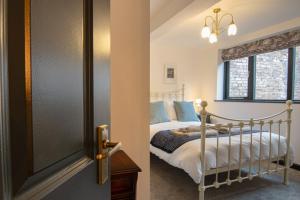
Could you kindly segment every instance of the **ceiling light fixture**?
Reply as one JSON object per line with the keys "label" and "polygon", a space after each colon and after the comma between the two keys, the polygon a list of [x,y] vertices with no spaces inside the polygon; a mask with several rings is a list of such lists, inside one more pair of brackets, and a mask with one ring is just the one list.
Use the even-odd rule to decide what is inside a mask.
{"label": "ceiling light fixture", "polygon": [[[229,13],[224,14],[220,18],[219,13],[221,12],[221,8],[217,8],[213,10],[213,13],[215,13],[215,17],[211,16],[206,16],[205,19],[205,23],[203,28],[202,29],[201,34],[202,38],[208,38],[210,43],[215,43],[218,41],[218,37],[223,31],[223,30],[220,25],[221,25],[222,19],[226,16],[230,16],[231,18],[231,22],[228,26],[227,32],[228,36],[233,36],[237,34],[237,27],[235,23],[234,24],[233,15]],[[208,26],[207,19],[211,19],[212,20],[210,26],[209,25]]]}

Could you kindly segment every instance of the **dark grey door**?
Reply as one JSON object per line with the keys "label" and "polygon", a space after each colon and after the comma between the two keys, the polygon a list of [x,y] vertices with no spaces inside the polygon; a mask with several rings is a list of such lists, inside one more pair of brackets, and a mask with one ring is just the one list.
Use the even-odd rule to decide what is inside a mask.
{"label": "dark grey door", "polygon": [[110,181],[102,185],[97,184],[98,176],[98,167],[96,157],[96,126],[110,123],[109,96],[110,92],[110,43],[109,0],[8,0],[7,5],[7,51],[9,110],[9,160],[3,159],[5,163],[1,163],[5,168],[9,167],[6,174],[2,174],[8,185],[3,193],[5,198],[16,199],[92,199],[110,199]]}

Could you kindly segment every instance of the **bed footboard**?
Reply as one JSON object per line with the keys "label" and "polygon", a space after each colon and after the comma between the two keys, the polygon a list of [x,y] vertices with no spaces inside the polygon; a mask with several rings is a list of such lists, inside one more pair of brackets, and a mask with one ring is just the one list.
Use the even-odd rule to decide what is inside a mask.
{"label": "bed footboard", "polygon": [[[255,177],[273,173],[283,170],[283,183],[287,185],[289,181],[288,172],[290,165],[290,153],[291,127],[292,101],[286,101],[287,108],[280,112],[271,116],[257,119],[239,119],[227,118],[210,113],[206,110],[207,104],[206,100],[201,102],[201,106],[202,108],[200,112],[201,118],[201,151],[200,156],[202,177],[199,186],[199,199],[204,200],[205,190],[209,188],[218,188],[222,185],[230,185],[234,182],[242,182],[245,180],[251,180]],[[224,123],[217,124],[213,126],[217,133],[216,140],[216,169],[206,169],[205,150],[206,152],[206,137],[207,129],[213,127],[206,125],[206,119],[209,114],[210,116],[224,121]],[[226,129],[228,132],[228,145],[227,166],[219,166],[219,160],[220,140],[219,133],[221,129]],[[237,163],[232,163],[232,129],[239,129],[239,157]],[[246,160],[243,157],[243,151],[245,148],[243,141],[245,136],[243,133],[245,127],[248,127],[248,135],[250,139],[249,149],[250,155]],[[258,156],[255,157],[254,152],[254,144],[253,137],[254,127],[259,129],[256,131],[259,136],[259,147]],[[267,135],[269,144],[268,147],[268,156],[263,156],[263,139]],[[278,144],[276,153],[272,147],[274,144],[272,141],[275,129],[277,130]],[[205,180],[205,175],[215,174],[215,182],[206,185]],[[282,139],[285,139],[286,146],[286,150],[282,156],[280,154]],[[219,174],[225,172],[227,173],[227,179],[224,181],[220,181]],[[232,170],[237,170],[238,174],[235,178],[232,178]],[[284,124],[286,128],[284,135],[282,131]],[[284,165],[279,165],[282,158],[284,161]]]}

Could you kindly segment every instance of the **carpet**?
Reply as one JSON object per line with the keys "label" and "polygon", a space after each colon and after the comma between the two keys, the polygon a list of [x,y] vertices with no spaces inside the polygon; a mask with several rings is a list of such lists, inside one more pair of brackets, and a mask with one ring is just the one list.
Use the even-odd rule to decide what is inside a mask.
{"label": "carpet", "polygon": [[[206,190],[205,196],[205,200],[269,200],[300,200],[300,171],[290,169],[290,184],[287,186],[282,184],[283,177],[279,174],[267,175],[261,178],[257,177],[251,181],[247,180],[242,183],[234,183],[230,186],[222,186],[218,189],[212,188]],[[189,175],[182,170],[171,166],[162,160],[152,154],[151,155],[150,176],[151,200],[198,200],[198,186],[189,176]]]}

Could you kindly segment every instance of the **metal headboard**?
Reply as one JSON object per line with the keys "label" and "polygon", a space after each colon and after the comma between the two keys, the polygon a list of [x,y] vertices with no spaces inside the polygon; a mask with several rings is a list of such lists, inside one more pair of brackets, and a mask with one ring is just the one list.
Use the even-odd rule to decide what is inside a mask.
{"label": "metal headboard", "polygon": [[150,95],[150,101],[180,101],[178,100],[184,101],[185,97],[185,86],[186,85],[182,84],[181,88],[177,90],[168,91],[160,92],[151,92]]}

